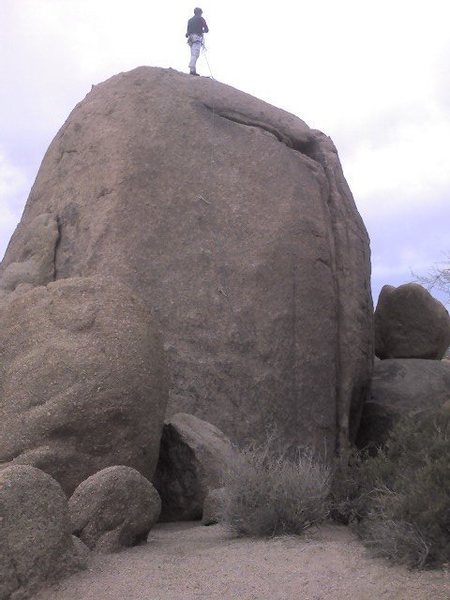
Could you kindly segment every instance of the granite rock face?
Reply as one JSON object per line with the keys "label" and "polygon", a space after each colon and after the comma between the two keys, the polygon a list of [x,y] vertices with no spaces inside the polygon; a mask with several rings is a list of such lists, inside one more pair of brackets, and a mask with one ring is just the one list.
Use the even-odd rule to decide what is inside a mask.
{"label": "granite rock face", "polygon": [[157,462],[160,438],[168,397],[168,382],[163,348],[146,307],[128,288],[114,280],[93,277],[64,279],[29,289],[23,286],[11,292],[0,301],[0,464],[30,464],[48,473],[58,481],[69,496],[81,481],[103,468],[115,464],[129,465],[151,478]]}
{"label": "granite rock face", "polygon": [[375,313],[375,354],[382,359],[404,358],[441,360],[450,344],[450,316],[443,304],[436,299],[421,285],[413,283],[409,283],[396,287],[386,285],[382,288]]}
{"label": "granite rock face", "polygon": [[209,492],[219,487],[232,455],[233,447],[229,439],[216,427],[192,415],[180,413],[173,416],[165,422],[162,435],[159,459],[154,479],[155,486],[162,499],[161,521],[195,520],[202,518],[204,501]]}
{"label": "granite rock face", "polygon": [[39,285],[43,285],[54,280],[54,260],[55,248],[59,240],[58,222],[52,214],[42,213],[36,217],[30,225],[29,234],[16,255],[16,260],[11,262],[3,269],[0,279],[0,298],[8,292],[13,291],[21,285],[29,288]]}
{"label": "granite rock face", "polygon": [[79,485],[69,500],[69,508],[73,531],[88,548],[100,552],[115,552],[145,540],[149,531],[158,519],[161,508],[161,501],[158,494],[152,484],[133,468],[122,466],[111,466],[93,475]]}
{"label": "granite rock face", "polygon": [[[216,425],[235,441],[262,440],[273,425],[293,445],[311,445],[326,449],[329,455],[345,444],[357,425],[372,369],[372,311],[368,236],[343,175],[336,149],[330,139],[294,116],[218,82],[161,69],[141,67],[97,85],[73,111],[47,151],[21,221],[13,237],[0,270],[8,291],[51,277],[55,279],[107,275],[137,292],[153,313],[163,336],[172,379],[168,415],[187,411]],[[37,220],[57,222],[46,240],[54,242],[53,252],[37,239],[32,248],[41,248],[42,258],[34,251],[31,263],[24,249]]]}
{"label": "granite rock face", "polygon": [[72,540],[67,500],[60,486],[48,475],[30,466],[18,465],[3,469],[0,473],[0,599],[5,600],[21,600],[30,597],[42,587],[50,584],[86,566],[86,561],[79,554]]}
{"label": "granite rock face", "polygon": [[418,415],[429,412],[436,413],[441,407],[450,402],[450,361],[434,361],[423,359],[387,359],[375,363],[370,396],[364,407],[357,442],[360,447],[364,447],[368,445],[381,446],[385,443],[393,426],[401,417]]}

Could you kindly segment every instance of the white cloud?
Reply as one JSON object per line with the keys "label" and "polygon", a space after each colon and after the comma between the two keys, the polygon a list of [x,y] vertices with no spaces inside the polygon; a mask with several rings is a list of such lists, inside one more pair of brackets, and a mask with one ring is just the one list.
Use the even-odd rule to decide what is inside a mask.
{"label": "white cloud", "polygon": [[17,168],[7,160],[4,153],[0,150],[0,257],[2,257],[11,233],[19,221],[28,184],[27,178],[21,170]]}
{"label": "white cloud", "polygon": [[362,210],[367,213],[374,211],[378,214],[393,214],[421,206],[425,201],[441,203],[450,195],[450,155],[448,151],[448,139],[450,139],[450,119],[446,120],[439,115],[430,114],[426,120],[418,122],[406,122],[395,127],[395,135],[388,131],[386,135],[386,143],[373,144],[370,139],[364,138],[354,144],[354,148],[346,157],[346,176]]}
{"label": "white cloud", "polygon": [[11,208],[11,203],[8,199],[16,197],[23,192],[27,183],[27,180],[24,174],[7,160],[4,153],[0,149],[0,197],[2,200],[2,211],[0,214],[0,223],[4,222],[5,216],[3,209]]}
{"label": "white cloud", "polygon": [[395,281],[399,279],[405,279],[405,281],[412,281],[414,278],[412,274],[412,265],[414,265],[414,269],[418,274],[427,272],[433,263],[430,257],[425,256],[421,253],[416,251],[412,248],[408,246],[395,253],[395,262],[385,263],[385,258],[374,255],[373,259],[372,275],[375,279],[385,281],[383,282]]}

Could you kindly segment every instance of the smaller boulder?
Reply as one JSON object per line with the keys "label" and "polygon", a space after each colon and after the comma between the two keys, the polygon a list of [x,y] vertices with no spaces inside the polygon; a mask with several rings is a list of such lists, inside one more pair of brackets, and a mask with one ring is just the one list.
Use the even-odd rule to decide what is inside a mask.
{"label": "smaller boulder", "polygon": [[66,496],[58,483],[47,474],[31,466],[25,465],[13,465],[0,470],[0,600],[21,600],[29,597],[43,587],[86,566],[86,557],[73,544]]}
{"label": "smaller boulder", "polygon": [[69,507],[73,533],[89,548],[98,552],[115,552],[125,547],[132,546],[146,539],[148,533],[158,519],[161,508],[161,502],[158,494],[153,485],[136,470],[126,466],[112,466],[97,472],[79,485],[69,500]]}
{"label": "smaller boulder", "polygon": [[203,507],[202,524],[206,526],[217,524],[222,520],[224,509],[224,504],[226,500],[226,491],[224,487],[212,490],[206,496]]}
{"label": "smaller boulder", "polygon": [[450,316],[445,307],[424,288],[419,284],[409,283],[396,287],[386,285],[382,288],[374,315],[375,335],[375,355],[381,359],[404,358],[430,359],[441,360],[450,344]]}
{"label": "smaller boulder", "polygon": [[370,397],[364,406],[357,440],[357,444],[360,448],[373,446],[380,447],[386,442],[391,430],[398,419],[404,416],[413,416],[429,411],[438,412],[450,399],[450,363],[446,361],[433,361],[421,359],[392,359],[375,362]]}
{"label": "smaller boulder", "polygon": [[229,439],[215,426],[192,415],[179,412],[165,422],[162,435],[159,460],[155,474],[154,483],[162,499],[161,521],[200,520],[202,516],[204,501],[209,492],[221,486],[223,475],[228,466],[233,447]]}

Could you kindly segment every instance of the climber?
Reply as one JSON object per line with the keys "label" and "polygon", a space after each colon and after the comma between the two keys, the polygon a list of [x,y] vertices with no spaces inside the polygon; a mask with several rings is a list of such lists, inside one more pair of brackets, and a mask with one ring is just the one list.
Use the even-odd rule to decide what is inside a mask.
{"label": "climber", "polygon": [[188,20],[186,36],[188,39],[188,43],[191,49],[191,59],[189,64],[190,74],[197,76],[196,67],[196,63],[203,45],[203,34],[209,31],[206,21],[202,16],[203,10],[198,7],[194,9],[194,16]]}

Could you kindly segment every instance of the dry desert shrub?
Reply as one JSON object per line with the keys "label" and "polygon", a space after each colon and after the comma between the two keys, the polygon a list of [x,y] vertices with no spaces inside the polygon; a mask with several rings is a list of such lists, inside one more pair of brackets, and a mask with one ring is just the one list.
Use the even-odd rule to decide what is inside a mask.
{"label": "dry desert shrub", "polygon": [[274,450],[273,440],[269,440],[264,446],[251,446],[235,452],[230,462],[229,468],[224,478],[225,495],[222,522],[234,533],[241,536],[263,537],[285,534],[299,534],[309,527],[325,519],[329,512],[329,491],[330,469],[310,452],[299,451],[287,453]]}
{"label": "dry desert shrub", "polygon": [[359,524],[359,534],[366,546],[372,551],[375,556],[384,558],[400,564],[404,564],[412,568],[422,568],[426,565],[430,566],[429,559],[431,548],[429,542],[423,535],[421,529],[412,523],[397,519],[390,519],[389,515],[377,513]]}
{"label": "dry desert shrub", "polygon": [[428,413],[404,418],[393,428],[386,446],[374,456],[360,455],[353,462],[344,476],[340,472],[338,483],[333,486],[334,491],[332,514],[353,523],[362,540],[375,554],[412,568],[437,567],[450,563],[450,409],[445,408],[437,413]]}

